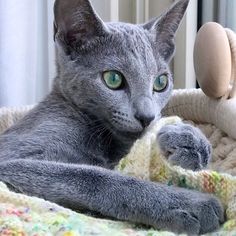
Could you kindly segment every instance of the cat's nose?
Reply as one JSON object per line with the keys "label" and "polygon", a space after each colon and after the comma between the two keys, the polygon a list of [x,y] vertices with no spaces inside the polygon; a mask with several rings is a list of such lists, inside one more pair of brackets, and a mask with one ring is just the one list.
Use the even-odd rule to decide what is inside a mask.
{"label": "cat's nose", "polygon": [[155,119],[155,115],[153,114],[143,114],[145,113],[141,114],[137,113],[136,112],[135,117],[141,124],[143,128],[145,128],[149,126],[151,122]]}
{"label": "cat's nose", "polygon": [[134,117],[135,117],[137,121],[139,121],[142,126],[143,129],[149,126],[151,122],[155,119],[155,115],[154,106],[152,99],[149,97],[144,95],[142,96],[136,97],[133,102],[133,107]]}

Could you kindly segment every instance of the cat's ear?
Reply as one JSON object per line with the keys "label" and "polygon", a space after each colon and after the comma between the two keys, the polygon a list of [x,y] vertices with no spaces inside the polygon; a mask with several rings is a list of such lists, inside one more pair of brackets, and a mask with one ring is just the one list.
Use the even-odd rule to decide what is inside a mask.
{"label": "cat's ear", "polygon": [[157,46],[158,51],[165,61],[169,62],[171,59],[175,51],[175,41],[174,43],[175,35],[176,33],[182,20],[187,8],[189,1],[190,0],[180,0],[175,4],[167,11],[158,18],[154,19],[147,23],[142,26],[146,29],[150,31],[154,36],[155,42],[156,48]]}
{"label": "cat's ear", "polygon": [[73,48],[82,46],[91,40],[104,35],[106,33],[106,29],[105,25],[102,21],[96,14],[89,0],[55,0],[54,11],[55,18],[54,23],[54,40],[60,40],[60,43],[62,43],[68,48]]}

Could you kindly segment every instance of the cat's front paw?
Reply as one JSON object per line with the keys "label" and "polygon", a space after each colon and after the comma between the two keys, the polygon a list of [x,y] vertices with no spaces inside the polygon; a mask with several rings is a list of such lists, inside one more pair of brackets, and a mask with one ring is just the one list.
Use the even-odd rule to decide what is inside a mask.
{"label": "cat's front paw", "polygon": [[212,150],[211,145],[207,139],[204,135],[199,129],[187,124],[181,123],[176,123],[178,124],[164,126],[159,132],[157,136],[157,141],[159,145],[161,150],[171,164],[180,166],[183,168],[193,170],[195,171],[200,170],[207,166],[209,162],[211,156]]}
{"label": "cat's front paw", "polygon": [[199,192],[190,192],[189,191],[190,195],[186,194],[186,197],[182,199],[179,207],[175,206],[172,210],[168,211],[166,215],[163,216],[162,221],[162,228],[169,230],[171,229],[174,232],[179,234],[182,233],[186,233],[189,235],[196,235],[209,233],[217,230],[224,221],[224,211],[222,206],[220,202],[215,198],[210,195],[198,193]]}

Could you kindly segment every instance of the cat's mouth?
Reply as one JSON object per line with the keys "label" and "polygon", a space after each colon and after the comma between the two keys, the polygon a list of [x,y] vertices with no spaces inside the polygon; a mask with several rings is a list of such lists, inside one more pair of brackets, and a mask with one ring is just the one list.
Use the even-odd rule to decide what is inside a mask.
{"label": "cat's mouth", "polygon": [[142,137],[145,132],[145,130],[141,131],[138,131],[134,132],[136,131],[122,130],[117,128],[113,126],[111,129],[110,129],[114,136],[121,140],[126,141],[133,142]]}
{"label": "cat's mouth", "polygon": [[134,130],[128,128],[122,128],[111,122],[107,119],[105,120],[104,120],[103,124],[110,133],[116,138],[122,141],[133,142],[142,137],[146,130],[147,129],[140,129]]}
{"label": "cat's mouth", "polygon": [[142,132],[137,132],[123,131],[117,131],[120,135],[120,136],[130,139],[135,140],[141,138],[144,133],[144,131]]}

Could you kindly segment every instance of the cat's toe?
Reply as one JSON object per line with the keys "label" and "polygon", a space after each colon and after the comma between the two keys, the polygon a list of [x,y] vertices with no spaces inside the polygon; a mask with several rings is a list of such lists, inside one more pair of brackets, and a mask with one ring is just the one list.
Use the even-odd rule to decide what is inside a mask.
{"label": "cat's toe", "polygon": [[189,235],[198,235],[200,232],[201,228],[200,221],[191,213],[187,211],[178,209],[173,209],[175,210],[170,211],[166,219],[162,219],[166,222],[165,223],[163,226],[163,229],[170,230],[178,234],[186,233]]}

